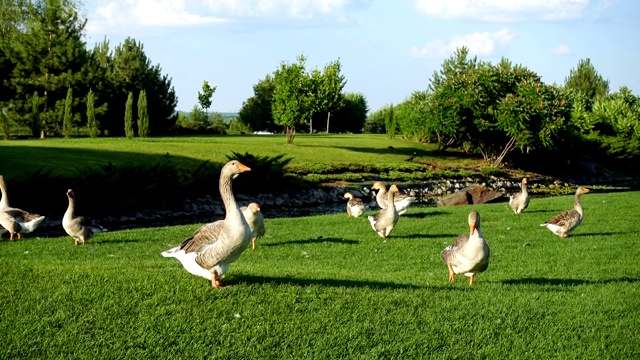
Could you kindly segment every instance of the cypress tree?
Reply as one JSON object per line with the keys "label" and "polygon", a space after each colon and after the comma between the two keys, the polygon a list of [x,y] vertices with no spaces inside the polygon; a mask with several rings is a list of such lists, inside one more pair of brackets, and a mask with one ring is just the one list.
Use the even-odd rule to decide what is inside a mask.
{"label": "cypress tree", "polygon": [[88,133],[90,138],[95,138],[99,135],[98,125],[95,116],[95,107],[94,109],[95,97],[94,92],[90,89],[87,95],[86,101],[87,113],[87,123]]}
{"label": "cypress tree", "polygon": [[138,133],[139,137],[146,138],[149,132],[149,117],[147,111],[147,104],[146,91],[141,89],[138,100]]}
{"label": "cypress tree", "polygon": [[125,106],[125,135],[127,139],[131,139],[134,137],[133,120],[132,115],[133,109],[132,111],[133,103],[133,93],[129,92],[127,100]]}
{"label": "cypress tree", "polygon": [[67,95],[65,101],[64,113],[63,122],[63,129],[62,133],[65,138],[70,138],[72,131],[73,126],[72,121],[72,115],[73,117],[72,108],[72,104],[73,98],[72,93],[72,89],[68,87]]}

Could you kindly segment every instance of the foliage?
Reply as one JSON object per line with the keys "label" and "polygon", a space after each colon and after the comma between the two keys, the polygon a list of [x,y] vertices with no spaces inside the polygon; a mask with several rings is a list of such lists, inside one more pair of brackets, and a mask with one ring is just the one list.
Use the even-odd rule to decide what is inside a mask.
{"label": "foliage", "polygon": [[602,96],[606,96],[609,92],[609,81],[604,79],[596,70],[589,58],[579,60],[578,64],[576,69],[571,69],[569,74],[565,79],[565,88],[573,90],[583,95],[588,99],[592,100]]}
{"label": "foliage", "polygon": [[343,107],[345,102],[343,92],[342,92],[346,82],[344,75],[341,75],[341,64],[339,59],[326,65],[321,74],[317,69],[311,73],[311,78],[315,86],[314,93],[309,96],[316,99],[314,113],[327,113],[327,121],[326,132],[330,133],[330,125],[331,113]]}
{"label": "foliage", "polygon": [[148,137],[149,131],[149,118],[147,110],[147,98],[145,90],[141,90],[139,94],[137,110],[138,110],[138,118],[137,122],[138,128],[138,136],[144,138]]}
{"label": "foliage", "polygon": [[10,139],[9,121],[8,117],[6,112],[1,110],[1,107],[0,110],[0,135],[1,133],[3,139],[6,140]]}
{"label": "foliage", "polygon": [[305,72],[306,57],[301,55],[297,58],[298,62],[293,64],[282,62],[279,67],[274,73],[274,82],[275,86],[272,103],[272,113],[275,123],[285,127],[287,144],[292,144],[295,138],[296,126],[309,123],[313,110],[312,103],[309,98],[309,91],[310,83]]}
{"label": "foliage", "polygon": [[331,114],[331,132],[336,133],[341,133],[345,132],[352,133],[362,133],[364,127],[367,119],[368,107],[366,97],[361,93],[345,93],[343,96],[344,105],[340,108],[332,113]]}
{"label": "foliage", "polygon": [[131,139],[134,137],[133,116],[133,109],[132,111],[133,103],[133,93],[129,92],[126,102],[125,109],[124,125],[125,131],[125,136],[127,139]]}
{"label": "foliage", "polygon": [[65,107],[63,119],[63,126],[62,133],[65,138],[70,138],[73,128],[72,119],[73,115],[72,110],[72,105],[73,97],[71,88],[68,88],[67,95],[65,101]]}
{"label": "foliage", "polygon": [[269,74],[265,78],[253,86],[254,95],[245,101],[238,115],[238,122],[247,126],[254,131],[282,132],[282,127],[275,123],[272,113],[272,100],[275,89],[275,83],[273,78]]}
{"label": "foliage", "polygon": [[207,110],[211,107],[212,101],[212,97],[215,92],[217,88],[216,86],[211,87],[208,82],[208,81],[204,80],[202,88],[202,93],[198,91],[198,99],[199,103],[207,114]]}
{"label": "foliage", "polygon": [[96,119],[96,114],[94,105],[95,103],[95,96],[94,91],[90,90],[86,98],[86,102],[87,112],[86,114],[87,118],[87,127],[90,138],[96,138],[99,134],[99,125]]}
{"label": "foliage", "polygon": [[210,125],[207,128],[208,132],[214,134],[222,134],[222,135],[226,134],[227,126],[227,125],[224,120],[220,113],[214,113],[209,117],[208,121]]}

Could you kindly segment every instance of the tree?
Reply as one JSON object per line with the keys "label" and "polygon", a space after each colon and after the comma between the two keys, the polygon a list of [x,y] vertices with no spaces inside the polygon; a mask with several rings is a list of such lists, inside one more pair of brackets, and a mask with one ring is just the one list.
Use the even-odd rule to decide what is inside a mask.
{"label": "tree", "polygon": [[382,110],[383,118],[384,116],[386,134],[389,139],[395,138],[396,131],[397,127],[397,123],[396,118],[394,112],[394,105],[389,105],[388,107]]}
{"label": "tree", "polygon": [[69,88],[67,92],[65,103],[65,107],[63,121],[63,128],[62,133],[65,138],[70,138],[73,129],[72,118],[73,117],[72,106],[73,97],[71,88]]}
{"label": "tree", "polygon": [[208,107],[209,109],[212,103],[212,97],[217,88],[216,86],[212,87],[209,85],[208,81],[205,80],[202,87],[202,93],[198,92],[198,100],[202,108],[204,109],[205,113],[207,113]]}
{"label": "tree", "polygon": [[126,102],[125,109],[125,114],[124,118],[125,124],[125,137],[128,139],[133,139],[134,135],[133,120],[133,93],[129,92]]}
{"label": "tree", "polygon": [[143,90],[141,90],[139,95],[138,102],[138,136],[144,138],[148,137],[149,129],[149,117],[147,111],[147,101],[146,92]]}
{"label": "tree", "polygon": [[242,124],[248,126],[255,131],[263,130],[272,132],[281,131],[282,127],[275,123],[272,113],[272,104],[273,94],[275,90],[275,82],[272,76],[268,75],[262,80],[261,80],[253,86],[254,95],[245,101],[238,114],[238,121]]}
{"label": "tree", "polygon": [[609,81],[604,79],[596,70],[589,58],[579,60],[577,68],[570,70],[569,76],[565,78],[565,88],[572,89],[592,100],[598,97],[606,96],[609,91]]}
{"label": "tree", "polygon": [[86,97],[87,117],[87,125],[88,133],[90,138],[97,138],[99,131],[99,125],[96,119],[96,114],[94,104],[95,106],[95,96],[94,91],[90,90]]}
{"label": "tree", "polygon": [[333,119],[331,130],[333,132],[340,132],[361,133],[366,122],[367,118],[368,106],[365,96],[361,93],[346,93],[343,95],[344,105],[333,113],[332,117]]}
{"label": "tree", "polygon": [[[60,121],[63,117],[66,88],[77,89],[82,86],[82,69],[87,57],[86,45],[82,40],[86,20],[80,17],[77,10],[77,5],[74,1],[46,0],[41,2],[27,3],[28,19],[23,32],[15,33],[13,40],[5,47],[7,57],[14,65],[8,84],[15,101],[13,109],[26,115],[29,111],[23,100],[29,98],[36,90],[43,98],[44,107],[41,113],[41,138],[45,137],[47,132],[60,133],[62,127]],[[78,105],[80,101],[76,101],[73,106]]]}
{"label": "tree", "polygon": [[331,113],[344,105],[344,100],[342,91],[346,83],[345,77],[340,74],[341,68],[340,59],[326,65],[324,69],[315,95],[318,99],[316,111],[319,112],[327,112],[327,123],[326,130],[329,134],[329,128]]}
{"label": "tree", "polygon": [[287,143],[292,144],[294,140],[297,125],[310,123],[313,107],[309,100],[309,91],[310,83],[305,73],[305,65],[306,59],[302,54],[297,58],[298,62],[293,64],[282,62],[279,68],[274,73],[274,80],[275,86],[272,104],[272,112],[275,123],[285,127]]}

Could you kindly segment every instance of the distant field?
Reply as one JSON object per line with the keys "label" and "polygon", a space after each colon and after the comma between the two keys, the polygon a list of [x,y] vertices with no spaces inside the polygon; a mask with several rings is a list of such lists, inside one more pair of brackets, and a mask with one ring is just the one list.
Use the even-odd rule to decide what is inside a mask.
{"label": "distant field", "polygon": [[[0,242],[0,339],[0,358],[81,359],[90,358],[277,359],[640,359],[640,229],[637,222],[640,193],[594,193],[582,196],[586,219],[571,238],[561,239],[538,225],[573,204],[571,195],[533,200],[526,212],[515,217],[505,203],[447,208],[412,208],[401,218],[390,239],[385,242],[373,232],[366,218],[353,219],[341,214],[311,217],[266,219],[267,235],[232,266],[223,282],[230,287],[212,290],[207,280],[187,274],[176,260],[163,258],[159,254],[189,236],[200,224],[106,232],[77,248],[70,237],[38,238],[37,232],[22,241],[9,242],[5,236]],[[465,219],[472,208],[479,212],[492,255],[488,271],[478,275],[471,289],[465,276],[457,276],[455,282],[447,283],[447,270],[438,253],[468,228]]]}
{"label": "distant field", "polygon": [[9,178],[41,169],[52,169],[54,174],[72,174],[80,168],[103,165],[109,162],[116,164],[145,164],[157,162],[167,154],[175,161],[185,167],[193,169],[200,165],[202,161],[225,162],[227,154],[234,152],[273,156],[283,154],[292,159],[290,164],[295,167],[309,167],[313,168],[314,164],[350,164],[380,166],[412,166],[403,160],[415,151],[418,159],[428,160],[436,165],[441,164],[457,168],[482,166],[481,159],[454,151],[444,153],[436,152],[434,146],[404,141],[400,139],[389,139],[384,135],[309,135],[301,134],[296,137],[293,145],[287,145],[284,135],[237,135],[190,137],[170,137],[126,140],[122,138],[21,140],[0,141],[0,173]]}

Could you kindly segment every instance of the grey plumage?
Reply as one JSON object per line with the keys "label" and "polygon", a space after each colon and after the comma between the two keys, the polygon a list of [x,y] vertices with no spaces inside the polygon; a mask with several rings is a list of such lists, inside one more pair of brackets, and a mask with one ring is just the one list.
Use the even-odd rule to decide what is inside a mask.
{"label": "grey plumage", "polygon": [[105,228],[95,223],[88,217],[78,216],[75,215],[75,192],[70,188],[67,192],[68,202],[69,202],[68,207],[63,217],[62,225],[66,233],[74,239],[74,244],[77,245],[80,243],[84,245],[86,241],[95,235],[106,230]]}
{"label": "grey plumage", "polygon": [[34,231],[45,218],[44,216],[26,211],[21,209],[12,207],[9,205],[8,192],[2,175],[0,175],[0,190],[3,198],[0,201],[0,226],[10,233],[10,240],[13,240],[15,233],[21,239],[22,235]]}
{"label": "grey plumage", "polygon": [[470,233],[460,235],[453,244],[444,249],[441,253],[442,258],[449,268],[449,281],[454,281],[454,274],[463,274],[470,278],[469,286],[473,285],[475,274],[485,271],[489,266],[490,249],[484,238],[480,225],[481,225],[480,214],[476,211],[471,211],[468,217],[468,221]]}
{"label": "grey plumage", "polygon": [[580,225],[583,219],[583,209],[580,203],[580,196],[590,192],[589,188],[579,187],[574,196],[574,205],[573,209],[560,213],[541,225],[542,226],[546,227],[555,234],[563,238],[568,237],[572,231]]}
{"label": "grey plumage", "polygon": [[510,197],[509,204],[515,214],[519,214],[528,207],[530,201],[530,197],[528,193],[527,186],[528,181],[527,178],[523,178],[521,185],[521,191],[515,194]]}

